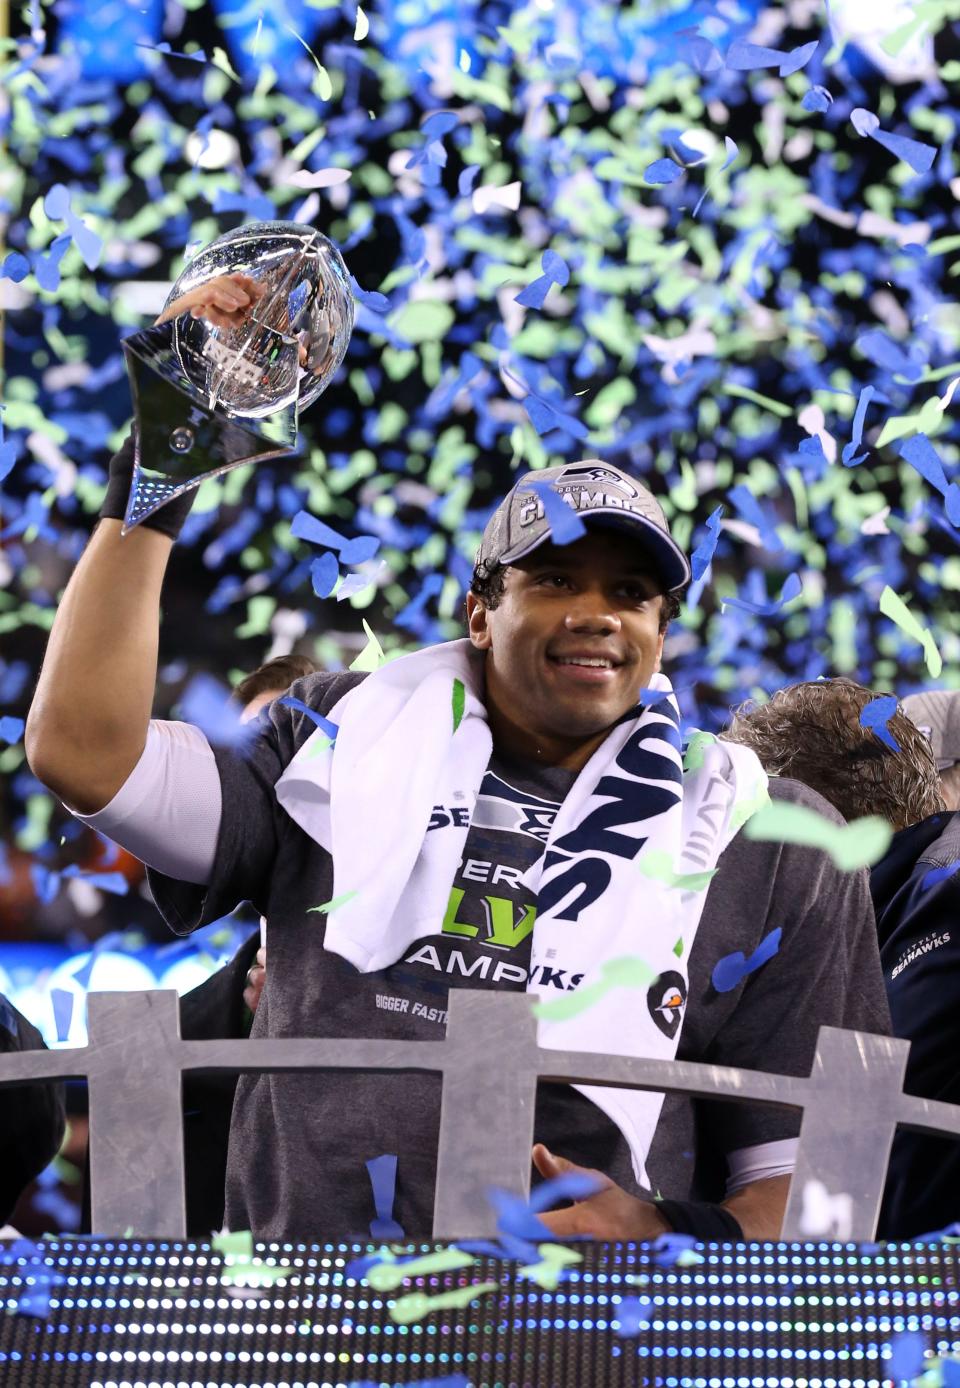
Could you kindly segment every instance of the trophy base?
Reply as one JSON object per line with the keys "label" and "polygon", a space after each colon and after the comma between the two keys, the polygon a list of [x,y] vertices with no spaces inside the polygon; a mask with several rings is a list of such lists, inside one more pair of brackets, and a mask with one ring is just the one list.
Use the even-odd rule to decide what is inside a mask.
{"label": "trophy base", "polygon": [[123,345],[135,414],[135,459],[132,482],[121,534],[126,534],[164,504],[209,479],[244,464],[285,456],[295,451],[298,437],[296,400],[263,417],[239,419],[203,402],[186,374],[174,344],[172,323],[152,327],[125,340]]}

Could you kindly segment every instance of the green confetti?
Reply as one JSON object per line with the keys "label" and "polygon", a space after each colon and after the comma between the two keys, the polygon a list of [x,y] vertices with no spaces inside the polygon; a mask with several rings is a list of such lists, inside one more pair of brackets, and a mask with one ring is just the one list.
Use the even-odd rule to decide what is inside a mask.
{"label": "green confetti", "polygon": [[564,1269],[583,1261],[582,1255],[561,1245],[544,1243],[538,1246],[539,1262],[522,1266],[518,1270],[519,1275],[528,1278],[545,1290],[556,1290],[563,1275]]}
{"label": "green confetti", "polygon": [[500,1289],[500,1284],[496,1282],[486,1282],[471,1285],[454,1291],[442,1293],[431,1297],[421,1292],[413,1292],[399,1299],[391,1305],[389,1312],[391,1320],[399,1324],[410,1324],[423,1319],[433,1311],[444,1309],[460,1309],[466,1307],[481,1296]]}
{"label": "green confetti", "polygon": [[465,708],[465,686],[459,678],[455,678],[453,684],[452,698],[453,730],[455,734],[464,716]]}
{"label": "green confetti", "polygon": [[820,848],[827,852],[840,871],[852,871],[875,864],[888,850],[894,831],[887,821],[876,815],[861,817],[842,827],[805,805],[772,800],[765,808],[757,811],[743,829],[744,836],[750,840],[779,842]]}
{"label": "green confetti", "polygon": [[225,1256],[232,1256],[249,1260],[253,1258],[253,1236],[251,1231],[239,1231],[234,1233],[228,1232],[214,1234],[210,1241],[211,1248]]}
{"label": "green confetti", "polygon": [[679,874],[675,871],[670,854],[665,850],[648,849],[637,861],[638,870],[645,876],[668,886],[694,892],[701,891],[707,887],[718,869],[685,874]]}
{"label": "green confetti", "polygon": [[413,300],[403,305],[388,316],[386,321],[397,335],[412,345],[442,340],[455,321],[455,311],[449,304],[434,300]]}
{"label": "green confetti", "polygon": [[658,976],[643,959],[627,956],[608,961],[602,965],[600,978],[593,984],[579,988],[567,996],[544,1003],[540,1002],[533,1007],[533,1016],[546,1021],[563,1021],[572,1019],[593,1007],[615,986],[642,989],[649,987]]}
{"label": "green confetti", "polygon": [[317,70],[317,77],[315,81],[315,88],[320,99],[325,102],[331,100],[333,93],[332,83],[326,68],[322,65],[310,46],[295,30],[288,25],[282,26],[297,39],[312,59]]}
{"label": "green confetti", "polygon": [[795,412],[792,408],[744,386],[734,383],[723,385],[723,390],[727,395],[743,398],[761,406],[765,409],[781,418],[791,418]]}
{"label": "green confetti", "polygon": [[239,1261],[226,1264],[221,1272],[221,1281],[223,1285],[254,1288],[271,1286],[288,1278],[296,1270],[289,1266],[275,1266],[258,1262]]}
{"label": "green confetti", "polygon": [[367,644],[364,648],[349,666],[350,670],[365,672],[373,672],[385,663],[386,658],[379,641],[367,621],[363,619],[362,625],[368,639]]}
{"label": "green confetti", "polygon": [[422,1277],[473,1266],[476,1260],[470,1255],[455,1247],[449,1247],[400,1264],[393,1261],[378,1262],[369,1268],[365,1276],[369,1285],[379,1292],[393,1291],[409,1278]]}
{"label": "green confetti", "polygon": [[327,902],[312,908],[308,908],[307,913],[312,913],[316,912],[330,914],[358,895],[358,891],[355,889],[339,895]]}
{"label": "green confetti", "polygon": [[700,730],[694,730],[689,737],[683,763],[684,772],[695,772],[703,767],[705,760],[705,751],[707,747],[717,742],[717,737],[713,734]]}
{"label": "green confetti", "polygon": [[919,642],[924,650],[927,668],[932,678],[936,679],[941,676],[943,665],[942,658],[932,635],[928,628],[923,627],[911,613],[901,598],[887,585],[881,594],[879,608],[882,614],[888,617],[906,634]]}
{"label": "green confetti", "polygon": [[242,639],[264,635],[270,628],[270,624],[277,605],[276,598],[268,595],[259,595],[249,599],[247,606],[247,621],[241,626],[237,628],[236,635]]}
{"label": "green confetti", "polygon": [[732,834],[737,832],[749,821],[751,817],[768,804],[770,797],[766,781],[762,780],[742,799],[735,802],[731,815],[730,830]]}
{"label": "green confetti", "polygon": [[679,938],[673,948],[673,952],[678,958],[682,956],[684,949],[683,939]]}
{"label": "green confetti", "polygon": [[238,84],[241,80],[233,68],[231,64],[228,56],[222,47],[214,46],[211,63],[222,71],[229,78]]}

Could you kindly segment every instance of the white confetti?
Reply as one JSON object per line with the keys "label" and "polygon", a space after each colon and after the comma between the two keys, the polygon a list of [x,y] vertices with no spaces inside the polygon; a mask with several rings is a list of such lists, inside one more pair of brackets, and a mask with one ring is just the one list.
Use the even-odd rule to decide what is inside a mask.
{"label": "white confetti", "polygon": [[521,185],[520,180],[503,186],[482,186],[474,191],[472,195],[472,205],[475,212],[481,215],[494,208],[504,210],[517,210],[519,206]]}
{"label": "white confetti", "polygon": [[325,188],[340,185],[348,181],[351,177],[351,170],[333,167],[329,167],[313,172],[306,170],[299,170],[290,177],[288,181],[291,186],[307,189]]}

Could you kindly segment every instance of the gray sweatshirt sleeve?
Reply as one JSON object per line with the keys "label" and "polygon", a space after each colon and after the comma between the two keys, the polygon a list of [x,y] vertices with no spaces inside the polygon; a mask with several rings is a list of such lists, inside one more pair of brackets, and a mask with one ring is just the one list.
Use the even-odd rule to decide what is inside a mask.
{"label": "gray sweatshirt sleeve", "polygon": [[179,880],[200,885],[210,882],[222,813],[221,782],[212,748],[202,731],[192,724],[173,721],[151,720],[143,753],[133,771],[107,806],[94,814],[84,815],[66,806],[76,818],[121,846],[148,866]]}

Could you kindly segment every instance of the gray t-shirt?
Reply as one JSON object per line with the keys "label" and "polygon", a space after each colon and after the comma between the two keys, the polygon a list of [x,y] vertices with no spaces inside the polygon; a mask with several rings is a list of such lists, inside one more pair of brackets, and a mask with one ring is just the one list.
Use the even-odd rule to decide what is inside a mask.
{"label": "gray t-shirt", "polygon": [[[184,932],[217,919],[247,899],[269,920],[269,975],[251,1035],[435,1039],[443,1033],[449,987],[525,989],[537,902],[518,878],[542,854],[556,810],[575,779],[572,772],[494,757],[486,773],[444,919],[433,938],[418,941],[389,969],[364,975],[324,946],[325,916],[308,909],[333,897],[331,857],[295,824],[276,802],[273,784],[315,726],[303,713],[274,702],[261,716],[259,735],[249,751],[215,749],[224,805],[212,878],[204,888],[148,871],[156,902],[173,930]],[[741,834],[727,847],[711,884],[689,963],[690,981],[677,1058],[796,1074],[808,1074],[819,1028],[823,1023],[888,1034],[889,1024],[866,873],[840,873],[820,850],[748,841]],[[227,1176],[226,1223],[268,1239],[364,1235],[375,1212],[364,1162],[387,1152],[399,1156],[395,1215],[411,1239],[430,1236],[441,1086],[440,1076],[329,1073],[241,1075],[234,1108]],[[800,1114],[768,1107],[710,1103],[668,1094],[647,1160],[653,1190],[671,1198],[723,1198],[726,1153],[797,1136]],[[635,1192],[627,1147],[615,1125],[568,1085],[542,1085],[538,1098],[534,1135],[554,1152],[607,1173]],[[736,950],[748,955],[775,926],[782,929],[781,949],[771,961],[730,992],[717,993],[710,982],[714,964]],[[324,715],[363,676],[316,674],[296,683],[291,692]],[[773,780],[770,792],[843,822],[817,794],[795,782]],[[539,982],[566,990],[577,981],[553,972]],[[436,807],[433,823],[470,808]],[[640,1004],[656,1008],[666,1000],[652,995]]]}

